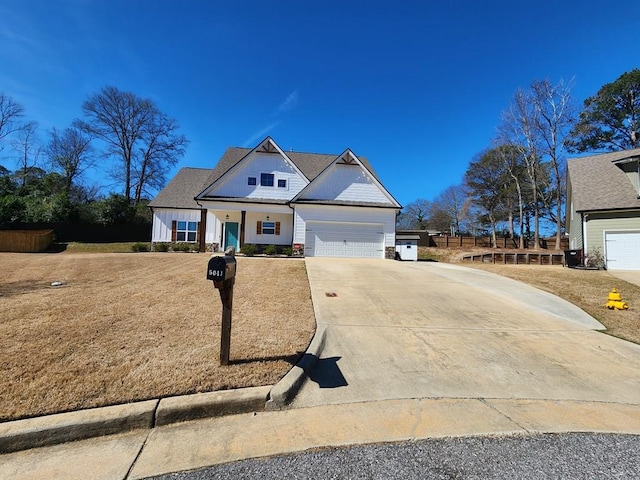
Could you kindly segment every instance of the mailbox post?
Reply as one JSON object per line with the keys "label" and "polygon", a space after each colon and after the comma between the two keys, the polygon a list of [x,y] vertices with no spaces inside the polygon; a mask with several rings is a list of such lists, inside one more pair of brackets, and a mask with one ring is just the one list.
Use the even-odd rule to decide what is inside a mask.
{"label": "mailbox post", "polygon": [[224,256],[215,256],[211,257],[208,263],[207,274],[207,279],[212,280],[215,288],[219,290],[222,306],[221,342],[220,351],[220,365],[229,365],[229,360],[231,329],[233,294],[233,288],[235,281],[236,267],[235,250],[231,248],[226,251]]}

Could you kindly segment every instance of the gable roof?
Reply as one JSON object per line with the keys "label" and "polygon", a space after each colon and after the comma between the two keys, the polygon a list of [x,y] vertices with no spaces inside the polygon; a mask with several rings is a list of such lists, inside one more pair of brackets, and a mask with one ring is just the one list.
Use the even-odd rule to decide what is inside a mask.
{"label": "gable roof", "polygon": [[623,209],[640,209],[640,201],[638,193],[626,175],[615,163],[628,159],[640,158],[640,149],[635,149],[570,159],[567,163],[567,168],[570,190],[574,208],[576,212]]}
{"label": "gable roof", "polygon": [[[238,147],[228,147],[213,169],[184,167],[176,175],[158,194],[149,204],[149,207],[160,208],[178,208],[199,209],[203,208],[194,200],[197,196],[203,193],[214,183],[229,171],[256,148]],[[286,156],[304,175],[311,182],[317,177],[329,166],[341,156],[339,155],[302,152],[282,151]],[[373,176],[379,182],[377,175],[365,157],[357,157],[360,162]],[[259,146],[268,141],[275,143],[269,136],[257,145]],[[242,201],[242,199],[234,199],[234,201]]]}
{"label": "gable roof", "polygon": [[[401,208],[400,205],[386,188],[381,183],[374,174],[350,149],[346,149],[342,154],[334,158],[312,181],[312,182],[299,192],[291,201],[291,203],[311,203],[322,204],[345,205],[366,205],[387,207],[394,208]],[[377,186],[381,193],[388,199],[389,203],[384,203],[359,201],[332,200],[308,198],[307,194],[309,190],[315,188],[318,182],[330,175],[330,172],[335,169],[339,165],[347,165],[359,167],[367,174],[371,176],[372,183]]]}

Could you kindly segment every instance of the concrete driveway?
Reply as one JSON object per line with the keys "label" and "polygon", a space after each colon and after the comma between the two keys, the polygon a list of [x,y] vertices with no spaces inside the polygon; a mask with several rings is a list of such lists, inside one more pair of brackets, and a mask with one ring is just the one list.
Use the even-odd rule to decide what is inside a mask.
{"label": "concrete driveway", "polygon": [[598,332],[603,326],[578,308],[554,296],[515,281],[482,271],[440,263],[308,258],[306,262],[319,329],[326,328],[326,344],[320,359],[293,402],[292,407],[298,407],[394,399],[426,398],[546,399],[640,404],[640,346]]}

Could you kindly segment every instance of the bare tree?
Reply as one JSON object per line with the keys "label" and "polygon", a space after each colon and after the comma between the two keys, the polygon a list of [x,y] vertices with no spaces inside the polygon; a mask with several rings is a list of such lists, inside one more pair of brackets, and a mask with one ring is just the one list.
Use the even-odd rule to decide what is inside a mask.
{"label": "bare tree", "polygon": [[61,132],[54,128],[51,133],[50,137],[50,141],[46,147],[46,153],[51,166],[62,173],[65,181],[65,194],[69,196],[74,182],[82,175],[82,173],[93,166],[95,162],[91,145],[91,137],[76,127],[70,127]]}
{"label": "bare tree", "polygon": [[10,97],[1,92],[0,93],[0,151],[2,151],[4,144],[3,142],[6,137],[15,132],[22,129],[23,125],[20,121],[24,114],[24,107],[20,104],[16,102]]}
{"label": "bare tree", "polygon": [[432,217],[438,211],[445,213],[450,220],[449,228],[452,230],[452,235],[457,235],[463,228],[463,222],[468,221],[469,199],[464,185],[455,185],[447,188],[437,196],[433,203],[433,208]]}
{"label": "bare tree", "polygon": [[508,214],[509,232],[512,238],[515,238],[515,230],[513,224],[513,214],[514,208],[513,203],[517,204],[518,213],[519,235],[519,241],[518,246],[521,250],[525,247],[524,242],[524,208],[525,202],[523,190],[523,182],[524,164],[521,153],[517,147],[513,147],[509,145],[499,145],[493,151],[497,158],[501,160],[504,170],[510,181],[508,183],[506,187],[506,202],[508,206],[509,213]]}
{"label": "bare tree", "polygon": [[518,151],[524,161],[528,178],[531,185],[533,196],[532,200],[534,223],[534,248],[540,248],[539,228],[540,222],[540,215],[538,193],[539,186],[538,175],[540,168],[541,157],[540,152],[540,140],[538,134],[537,108],[531,91],[525,91],[518,88],[509,107],[503,112],[501,124],[499,128],[498,139],[499,143],[507,144]]}
{"label": "bare tree", "polygon": [[404,226],[413,229],[426,229],[431,206],[431,202],[424,199],[418,199],[412,202],[411,202],[404,207],[402,215],[402,222]]}
{"label": "bare tree", "polygon": [[570,91],[570,86],[561,81],[554,86],[547,80],[533,82],[532,88],[533,99],[536,112],[535,121],[535,133],[539,139],[540,153],[550,163],[555,209],[554,215],[556,226],[556,239],[555,248],[559,250],[561,246],[561,237],[564,224],[562,220],[562,210],[564,194],[564,176],[566,160],[565,155],[570,138],[569,134],[575,123],[575,111]]}
{"label": "bare tree", "polygon": [[187,141],[184,136],[176,134],[177,123],[160,112],[152,100],[141,98],[130,92],[124,92],[112,86],[107,86],[98,93],[91,96],[84,102],[82,107],[85,119],[76,121],[75,126],[103,141],[107,146],[107,155],[118,159],[120,165],[111,172],[114,179],[122,182],[126,199],[130,201],[133,193],[134,204],[138,203],[145,188],[157,188],[164,183],[164,176],[169,167],[173,166],[184,153]]}
{"label": "bare tree", "polygon": [[37,137],[37,130],[38,126],[37,122],[28,122],[16,130],[16,135],[12,142],[12,146],[18,153],[18,163],[20,167],[17,172],[21,178],[21,187],[24,188],[26,184],[30,168],[36,166],[39,157],[41,152],[42,148]]}

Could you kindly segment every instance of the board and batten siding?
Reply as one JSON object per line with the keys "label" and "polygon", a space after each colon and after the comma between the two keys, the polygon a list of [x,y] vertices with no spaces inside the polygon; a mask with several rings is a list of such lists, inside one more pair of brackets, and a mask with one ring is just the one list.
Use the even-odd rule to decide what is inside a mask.
{"label": "board and batten siding", "polygon": [[622,232],[623,231],[635,231],[640,230],[640,211],[633,212],[612,212],[588,213],[586,224],[586,252],[593,252],[596,248],[603,254],[605,254],[605,232],[610,231]]}
{"label": "board and batten siding", "polygon": [[[232,197],[266,199],[289,200],[295,196],[307,185],[307,181],[279,154],[255,153],[240,163],[236,171],[232,172],[218,185],[205,194],[222,197]],[[274,175],[274,186],[260,186],[261,173],[269,173]],[[248,177],[256,177],[256,185],[248,185]],[[286,187],[278,187],[278,180],[286,180]]]}
{"label": "board and batten siding", "polygon": [[376,185],[365,171],[358,165],[335,165],[333,169],[326,174],[317,185],[310,186],[308,190],[304,192],[301,198],[309,199],[328,200],[349,201],[375,203],[387,203],[392,206],[392,203],[382,190]]}
{"label": "board and batten siding", "polygon": [[[175,221],[200,222],[201,218],[201,210],[177,209],[153,208],[153,215],[152,242],[171,242],[172,222]],[[212,225],[209,225],[209,218],[207,218],[207,241],[209,244],[209,231],[212,226],[215,226],[215,222],[211,222]]]}
{"label": "board and batten siding", "polygon": [[311,221],[338,222],[358,223],[379,224],[383,224],[384,240],[385,247],[395,246],[395,224],[396,214],[394,209],[387,209],[368,207],[352,207],[324,205],[296,205],[294,219],[294,234],[293,243],[305,244],[306,222]]}
{"label": "board and batten siding", "polygon": [[[289,246],[292,244],[293,232],[293,214],[277,214],[272,213],[268,214],[270,220],[266,220],[266,213],[247,212],[246,216],[245,235],[245,243],[253,244],[278,245],[285,245]],[[258,222],[267,222],[280,222],[280,230],[278,235],[274,234],[257,234],[257,226]]]}

